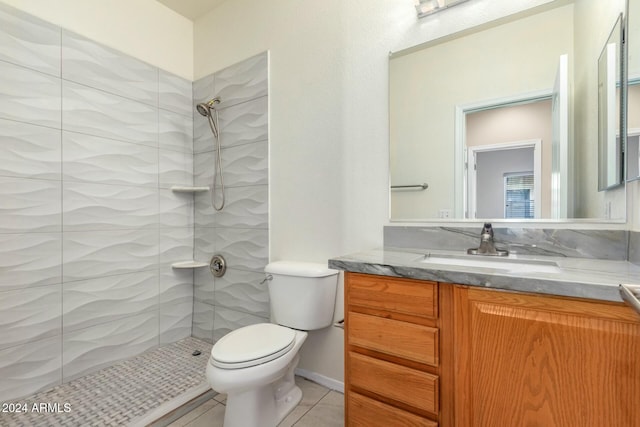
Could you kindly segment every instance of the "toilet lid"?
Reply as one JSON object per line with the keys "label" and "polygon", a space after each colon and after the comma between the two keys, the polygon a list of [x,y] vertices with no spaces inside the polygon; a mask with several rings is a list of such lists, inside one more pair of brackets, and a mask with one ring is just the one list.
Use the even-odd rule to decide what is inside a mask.
{"label": "toilet lid", "polygon": [[215,343],[211,352],[213,365],[222,368],[235,369],[253,366],[273,360],[288,352],[293,347],[295,336],[295,330],[274,324],[262,323],[240,328],[229,333]]}

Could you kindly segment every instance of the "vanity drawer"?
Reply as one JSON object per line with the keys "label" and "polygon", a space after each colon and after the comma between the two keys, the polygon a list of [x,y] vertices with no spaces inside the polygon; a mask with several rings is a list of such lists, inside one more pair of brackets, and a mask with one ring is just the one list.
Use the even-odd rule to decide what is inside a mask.
{"label": "vanity drawer", "polygon": [[377,401],[356,393],[350,393],[346,403],[349,416],[348,423],[348,427],[387,427],[391,425],[396,425],[406,427],[438,427],[437,423],[430,420],[400,409]]}
{"label": "vanity drawer", "polygon": [[438,397],[438,376],[414,369],[362,355],[354,352],[348,352],[347,368],[349,371],[350,385],[413,407],[417,409],[426,411],[437,415],[439,407]]}
{"label": "vanity drawer", "polygon": [[435,319],[438,315],[437,298],[437,282],[432,282],[353,273],[346,273],[347,283],[346,287],[348,304],[354,306],[360,306],[405,314],[408,315]]}
{"label": "vanity drawer", "polygon": [[347,331],[349,344],[414,361],[434,366],[438,366],[438,329],[431,327],[390,319],[358,313],[350,312],[348,316],[348,326]]}

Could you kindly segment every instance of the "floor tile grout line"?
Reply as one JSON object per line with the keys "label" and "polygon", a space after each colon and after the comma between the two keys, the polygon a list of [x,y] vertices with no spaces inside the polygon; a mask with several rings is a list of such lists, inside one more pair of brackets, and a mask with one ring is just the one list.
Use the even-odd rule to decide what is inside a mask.
{"label": "floor tile grout line", "polygon": [[326,391],[314,404],[310,406],[308,410],[304,412],[300,418],[293,423],[292,427],[295,427],[304,417],[322,401],[331,391],[331,389],[327,389]]}
{"label": "floor tile grout line", "polygon": [[[208,413],[213,410],[220,405],[223,403],[216,401],[217,403],[210,408],[203,412],[202,414],[185,424],[184,427],[188,427],[202,417]],[[215,401],[215,399],[213,398],[211,399]]]}

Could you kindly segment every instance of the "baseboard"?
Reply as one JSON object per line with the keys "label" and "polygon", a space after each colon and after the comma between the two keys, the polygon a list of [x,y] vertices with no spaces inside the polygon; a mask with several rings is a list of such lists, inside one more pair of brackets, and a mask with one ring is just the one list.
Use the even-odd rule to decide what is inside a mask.
{"label": "baseboard", "polygon": [[302,377],[317,383],[332,390],[334,390],[344,394],[344,382],[336,380],[314,372],[299,368],[295,369],[295,374]]}

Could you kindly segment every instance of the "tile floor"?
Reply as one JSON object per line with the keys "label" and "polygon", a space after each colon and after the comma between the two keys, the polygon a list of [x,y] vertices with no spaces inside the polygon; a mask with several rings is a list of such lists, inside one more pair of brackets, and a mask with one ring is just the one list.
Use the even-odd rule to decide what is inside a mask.
{"label": "tile floor", "polygon": [[[108,427],[119,427],[128,425],[137,418],[182,394],[192,388],[202,384],[211,344],[189,337],[175,343],[153,349],[134,357],[52,388],[8,403],[18,403],[30,409],[25,412],[0,412],[0,427],[45,427],[53,426],[76,427],[85,426]],[[55,408],[41,412],[32,410],[34,404],[38,405],[41,403],[58,404],[62,409],[64,404],[69,404],[69,412],[59,411]],[[201,351],[201,355],[197,357],[192,356],[192,352],[197,349]]]}
{"label": "tile floor", "polygon": [[[278,427],[340,427],[344,425],[344,403],[343,394],[329,389],[300,377],[296,377],[296,382],[302,390],[303,398],[299,405],[280,423]],[[224,395],[217,395],[172,423],[168,427],[222,427],[226,400]]]}

